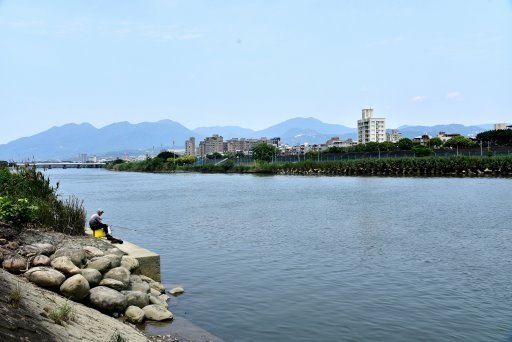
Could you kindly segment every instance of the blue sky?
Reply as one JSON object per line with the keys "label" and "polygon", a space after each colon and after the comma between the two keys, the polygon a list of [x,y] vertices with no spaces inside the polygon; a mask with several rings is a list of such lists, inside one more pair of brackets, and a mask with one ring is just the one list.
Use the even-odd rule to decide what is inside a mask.
{"label": "blue sky", "polygon": [[139,122],[172,119],[190,128],[217,125],[237,125],[258,130],[293,117],[315,117],[323,121],[355,127],[362,107],[371,105],[379,116],[386,116],[388,129],[401,125],[451,123],[475,124],[512,121],[512,0],[388,1],[343,0],[323,1],[278,0],[226,1],[128,1],[48,1],[0,0],[0,144],[69,122],[89,122],[98,127],[119,121]]}

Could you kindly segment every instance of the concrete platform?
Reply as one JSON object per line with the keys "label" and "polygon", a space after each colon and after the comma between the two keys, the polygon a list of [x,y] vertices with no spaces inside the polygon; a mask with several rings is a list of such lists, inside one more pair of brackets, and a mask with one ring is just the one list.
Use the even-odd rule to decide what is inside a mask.
{"label": "concrete platform", "polygon": [[128,255],[138,260],[139,262],[139,273],[151,278],[152,279],[157,281],[161,281],[160,268],[160,255],[129,242],[125,241],[123,244],[115,244],[115,248],[116,247]]}

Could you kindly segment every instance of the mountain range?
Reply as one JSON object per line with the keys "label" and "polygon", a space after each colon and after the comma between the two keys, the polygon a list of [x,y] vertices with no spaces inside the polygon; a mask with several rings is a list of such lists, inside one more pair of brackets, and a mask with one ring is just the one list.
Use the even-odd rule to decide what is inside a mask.
{"label": "mountain range", "polygon": [[[189,129],[177,122],[170,120],[132,124],[128,122],[117,122],[101,128],[97,128],[88,123],[77,124],[72,123],[57,127],[53,127],[47,130],[29,137],[20,138],[5,144],[0,144],[0,160],[24,161],[29,160],[76,160],[80,154],[85,154],[103,156],[121,156],[125,154],[136,155],[147,153],[156,153],[162,149],[175,148],[183,148],[185,140],[195,136],[197,145],[198,141],[213,134],[220,134],[224,139],[241,138],[280,137],[282,143],[292,145],[307,143],[323,143],[333,136],[337,136],[343,139],[352,138],[357,138],[357,130],[346,126],[326,123],[314,118],[293,118],[259,131],[235,126],[199,127],[193,130]],[[465,135],[475,135],[480,132],[491,129],[492,125],[467,126],[456,124],[449,125],[423,126],[402,126],[398,128],[404,137],[412,137],[424,134],[435,135],[442,130],[448,133],[456,132]]]}

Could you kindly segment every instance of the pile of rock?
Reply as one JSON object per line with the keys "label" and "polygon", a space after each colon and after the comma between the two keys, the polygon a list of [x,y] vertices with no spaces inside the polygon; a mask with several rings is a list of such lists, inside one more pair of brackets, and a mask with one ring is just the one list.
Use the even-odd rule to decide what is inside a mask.
{"label": "pile of rock", "polygon": [[[16,242],[0,239],[0,260],[4,269],[14,274],[21,274],[29,281],[42,287],[58,292],[71,300],[90,306],[115,317],[124,316],[129,322],[140,323],[146,319],[157,321],[170,320],[174,317],[168,308],[169,297],[165,292],[165,287],[160,283],[150,278],[140,274],[138,260],[126,255],[116,247],[103,251],[96,247],[88,246],[77,248],[57,248],[51,243],[36,243],[20,246]],[[181,289],[174,289],[173,294],[179,293]]]}

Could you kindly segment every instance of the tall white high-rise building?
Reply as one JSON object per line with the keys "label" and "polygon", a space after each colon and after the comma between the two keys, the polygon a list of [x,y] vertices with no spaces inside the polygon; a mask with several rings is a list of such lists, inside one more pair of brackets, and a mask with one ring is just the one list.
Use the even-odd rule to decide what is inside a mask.
{"label": "tall white high-rise building", "polygon": [[358,143],[378,142],[382,142],[386,141],[385,118],[373,118],[373,108],[362,108],[362,119],[358,120]]}

